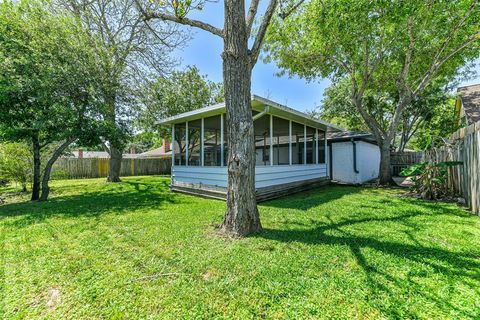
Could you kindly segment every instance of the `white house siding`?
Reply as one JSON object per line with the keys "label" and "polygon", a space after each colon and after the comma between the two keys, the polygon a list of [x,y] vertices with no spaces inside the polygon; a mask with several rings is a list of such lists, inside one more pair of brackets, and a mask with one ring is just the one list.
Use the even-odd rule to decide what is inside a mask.
{"label": "white house siding", "polygon": [[378,146],[362,141],[356,141],[357,167],[358,174],[354,172],[353,161],[353,147],[352,142],[349,141],[345,142],[336,142],[332,143],[332,167],[333,175],[332,180],[347,183],[359,184],[377,178],[379,173],[380,153]]}
{"label": "white house siding", "polygon": [[[326,164],[311,164],[307,165],[300,165],[256,166],[256,188],[260,188],[296,182],[313,179],[326,178],[327,174]],[[172,183],[181,183],[201,185],[206,185],[220,187],[227,187],[227,167],[216,167],[174,166],[172,169]]]}

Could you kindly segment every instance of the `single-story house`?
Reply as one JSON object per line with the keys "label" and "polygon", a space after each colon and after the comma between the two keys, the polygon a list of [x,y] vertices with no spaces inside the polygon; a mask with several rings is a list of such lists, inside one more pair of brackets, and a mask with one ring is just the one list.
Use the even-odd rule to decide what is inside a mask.
{"label": "single-story house", "polygon": [[[263,200],[302,190],[330,182],[331,178],[329,164],[338,161],[335,156],[337,147],[333,147],[333,158],[328,157],[327,134],[344,130],[335,125],[313,118],[306,114],[253,94],[251,106],[254,125],[256,169],[255,183],[258,200]],[[222,199],[226,198],[227,176],[227,136],[224,102],[167,118],[158,122],[162,125],[171,125],[172,134],[172,168],[171,191],[195,194]],[[350,183],[359,183],[356,179]]]}
{"label": "single-story house", "polygon": [[474,85],[459,87],[457,90],[457,95],[455,107],[456,116],[460,124],[458,125],[467,126],[480,121],[480,84],[476,84]]}

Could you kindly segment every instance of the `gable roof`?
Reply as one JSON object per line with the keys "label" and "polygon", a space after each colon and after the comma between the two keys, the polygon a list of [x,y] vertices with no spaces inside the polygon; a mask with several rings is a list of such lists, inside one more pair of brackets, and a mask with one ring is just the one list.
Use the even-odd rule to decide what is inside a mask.
{"label": "gable roof", "polygon": [[[252,110],[260,112],[267,111],[267,113],[313,127],[329,131],[343,131],[343,129],[333,124],[318,119],[314,119],[307,114],[277,103],[273,101],[256,95],[252,95]],[[157,124],[172,124],[195,120],[220,114],[225,112],[225,102],[213,105],[180,114],[160,120]]]}
{"label": "gable roof", "polygon": [[480,121],[480,83],[475,85],[467,86],[458,88],[457,91],[461,100],[463,107],[463,112],[467,120],[467,124],[471,124]]}

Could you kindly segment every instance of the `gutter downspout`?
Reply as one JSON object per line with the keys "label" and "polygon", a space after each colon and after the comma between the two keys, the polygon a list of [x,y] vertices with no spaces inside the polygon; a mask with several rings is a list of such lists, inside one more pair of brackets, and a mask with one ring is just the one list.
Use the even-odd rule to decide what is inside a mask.
{"label": "gutter downspout", "polygon": [[356,143],[353,138],[351,140],[353,148],[353,169],[356,174],[360,173],[359,172],[357,168],[357,156],[356,147]]}

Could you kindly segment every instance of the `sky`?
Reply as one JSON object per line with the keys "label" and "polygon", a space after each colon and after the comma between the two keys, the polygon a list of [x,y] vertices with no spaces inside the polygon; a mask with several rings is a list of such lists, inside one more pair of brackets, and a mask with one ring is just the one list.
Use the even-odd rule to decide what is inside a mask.
{"label": "sky", "polygon": [[[274,63],[265,64],[260,58],[253,70],[252,77],[252,94],[256,94],[301,111],[307,111],[312,110],[317,106],[321,105],[324,90],[332,83],[327,79],[323,79],[313,82],[308,82],[303,79],[296,77],[291,78],[286,75],[279,77],[277,74],[279,70]],[[203,30],[191,28],[186,28],[190,34],[191,38],[182,49],[177,49],[174,55],[181,58],[181,68],[195,65],[199,69],[201,74],[207,75],[208,79],[215,82],[222,82],[222,63],[221,54],[223,46],[222,39]],[[202,11],[194,12],[189,13],[189,17],[207,22],[219,28],[223,28],[223,1],[219,1],[215,3],[208,3]],[[476,78],[466,81],[462,81],[460,85],[467,85],[476,83],[480,83],[480,67],[477,66],[478,74]],[[263,14],[266,1],[262,1],[263,5],[257,14]]]}

